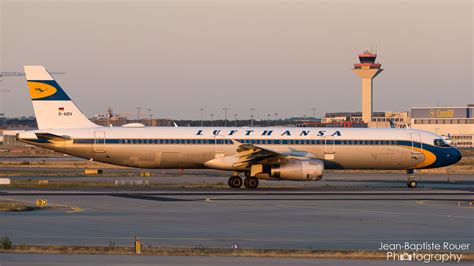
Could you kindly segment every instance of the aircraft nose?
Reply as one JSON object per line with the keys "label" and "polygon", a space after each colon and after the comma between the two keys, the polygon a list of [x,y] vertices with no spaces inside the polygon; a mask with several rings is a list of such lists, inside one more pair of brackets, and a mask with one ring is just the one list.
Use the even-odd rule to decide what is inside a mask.
{"label": "aircraft nose", "polygon": [[455,149],[454,156],[455,160],[454,163],[455,163],[459,162],[462,158],[462,153],[459,151],[461,150]]}
{"label": "aircraft nose", "polygon": [[445,154],[447,159],[443,160],[443,166],[447,166],[455,164],[461,160],[462,156],[462,154],[459,149],[452,147],[448,149]]}

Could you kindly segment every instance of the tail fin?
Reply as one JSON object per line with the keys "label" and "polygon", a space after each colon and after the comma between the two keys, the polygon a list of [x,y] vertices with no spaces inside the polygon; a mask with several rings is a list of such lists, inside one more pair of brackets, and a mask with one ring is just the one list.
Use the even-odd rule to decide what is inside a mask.
{"label": "tail fin", "polygon": [[79,128],[98,127],[98,125],[94,124],[84,115],[43,66],[24,66],[25,73],[32,101],[37,123],[39,129],[68,128]]}

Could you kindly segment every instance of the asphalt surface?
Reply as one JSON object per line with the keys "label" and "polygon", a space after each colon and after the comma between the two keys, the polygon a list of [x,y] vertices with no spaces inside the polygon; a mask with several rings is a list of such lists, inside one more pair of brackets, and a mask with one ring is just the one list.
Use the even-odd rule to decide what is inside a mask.
{"label": "asphalt surface", "polygon": [[474,238],[474,193],[469,191],[429,189],[410,190],[406,189],[334,190],[284,190],[270,189],[253,191],[224,189],[216,190],[182,190],[144,191],[2,191],[0,198],[32,203],[37,199],[47,199],[51,208],[27,212],[2,213],[0,221],[0,235],[8,236],[16,243],[82,245],[106,245],[113,243],[120,245],[131,245],[134,237],[139,237],[146,245],[224,247],[229,247],[236,243],[245,248],[324,249],[357,249],[376,250],[382,242],[421,241],[446,241],[471,243]]}
{"label": "asphalt surface", "polygon": [[[419,187],[413,190],[404,187],[404,175],[390,174],[337,174],[331,173],[321,182],[262,182],[264,188],[255,190],[237,189],[179,189],[165,188],[151,191],[120,187],[106,190],[44,190],[0,189],[0,199],[13,200],[32,204],[38,199],[48,199],[48,208],[26,212],[0,213],[0,236],[7,236],[16,244],[109,245],[132,246],[135,237],[140,238],[145,246],[229,247],[236,243],[242,248],[377,250],[382,243],[421,243],[425,241],[470,244],[472,250],[474,235],[474,183],[472,177],[437,175],[419,176]],[[18,254],[0,254],[0,265],[51,265],[64,263],[70,265],[156,265],[235,265],[245,263],[251,265],[397,265],[394,261],[245,258],[183,257],[144,257],[72,255]],[[225,176],[152,176],[151,182],[167,184],[175,181],[179,184],[188,182],[202,184],[220,182]],[[132,177],[98,177],[105,180],[114,179],[132,179]],[[91,180],[96,177],[76,177]],[[71,177],[56,177],[61,180]]]}
{"label": "asphalt surface", "polygon": [[[144,171],[151,173],[151,177],[140,177],[140,173],[145,170],[139,169],[104,169],[104,175],[83,175],[83,169],[40,168],[10,167],[0,167],[0,172],[4,173],[4,177],[9,177],[13,180],[31,180],[78,181],[115,182],[126,188],[132,188],[138,183],[162,184],[169,187],[190,186],[217,186],[226,187],[230,172],[212,170],[186,170],[182,172],[178,170],[161,170],[157,169]],[[339,189],[360,190],[378,188],[394,188],[401,189],[406,188],[407,175],[403,173],[380,173],[376,172],[368,174],[362,173],[326,172],[322,180],[303,182],[291,181],[261,180],[259,188],[282,189]],[[474,179],[473,175],[457,174],[416,174],[415,179],[418,183],[418,188],[452,189],[474,191]]]}
{"label": "asphalt surface", "polygon": [[[253,258],[231,257],[189,257],[149,256],[116,256],[94,255],[64,255],[42,254],[0,254],[0,262],[2,266],[19,266],[28,265],[51,266],[58,265],[81,266],[85,265],[90,266],[98,265],[102,266],[113,265],[139,265],[144,266],[153,265],[168,266],[185,265],[206,266],[223,265],[230,266],[253,265],[265,266],[268,265],[279,265],[283,266],[292,265],[311,266],[315,265],[328,266],[342,265],[363,266],[372,265],[376,266],[393,265],[460,265],[456,262],[448,262],[442,263],[430,262],[429,264],[422,262],[413,262],[408,263],[403,261],[365,260],[327,259],[299,259],[277,258]],[[461,263],[469,265],[469,262]]]}

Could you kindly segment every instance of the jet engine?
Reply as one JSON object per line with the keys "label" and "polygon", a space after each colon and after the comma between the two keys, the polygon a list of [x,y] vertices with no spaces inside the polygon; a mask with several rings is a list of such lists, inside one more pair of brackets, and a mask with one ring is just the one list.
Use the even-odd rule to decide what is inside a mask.
{"label": "jet engine", "polygon": [[318,180],[322,179],[324,171],[324,165],[323,161],[316,159],[311,159],[307,160],[290,160],[286,163],[271,167],[270,172],[270,177],[285,180],[303,181]]}

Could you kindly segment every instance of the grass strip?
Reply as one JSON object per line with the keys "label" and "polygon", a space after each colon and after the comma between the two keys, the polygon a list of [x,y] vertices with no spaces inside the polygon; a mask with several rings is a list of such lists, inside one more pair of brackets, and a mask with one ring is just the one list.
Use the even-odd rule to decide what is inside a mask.
{"label": "grass strip", "polygon": [[[192,247],[143,247],[142,255],[155,256],[221,256],[244,257],[262,257],[285,258],[304,258],[327,259],[367,259],[386,260],[386,252],[357,250],[306,250],[284,249],[242,249],[220,248]],[[135,255],[132,247],[118,246],[71,246],[49,245],[15,245],[8,249],[4,249],[0,248],[0,253],[28,253],[51,254],[85,254],[118,255]],[[457,253],[462,255],[462,261],[474,261],[474,253],[466,253]]]}
{"label": "grass strip", "polygon": [[9,201],[0,200],[0,212],[16,212],[31,211],[36,209],[36,207],[34,206],[27,205],[19,202]]}

